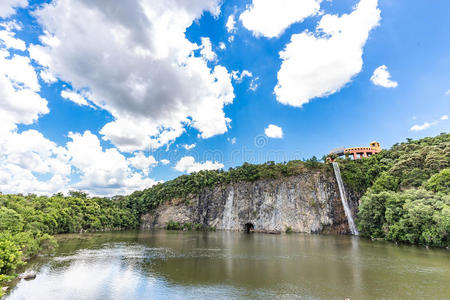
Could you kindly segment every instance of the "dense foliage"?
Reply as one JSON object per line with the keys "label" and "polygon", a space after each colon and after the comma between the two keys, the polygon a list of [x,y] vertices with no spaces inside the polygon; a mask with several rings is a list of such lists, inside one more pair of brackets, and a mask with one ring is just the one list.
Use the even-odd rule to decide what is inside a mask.
{"label": "dense foliage", "polygon": [[184,230],[209,231],[214,231],[217,229],[213,226],[207,226],[203,224],[194,224],[190,222],[181,223],[176,221],[170,220],[168,221],[166,228],[168,230]]}
{"label": "dense foliage", "polygon": [[394,145],[390,150],[384,150],[380,153],[367,159],[353,161],[346,159],[339,160],[341,167],[343,179],[347,186],[365,196],[361,197],[357,223],[362,235],[373,238],[381,238],[392,241],[443,247],[448,247],[450,240],[450,134],[442,134],[436,137],[413,140],[409,139],[404,143]]}
{"label": "dense foliage", "polygon": [[70,233],[108,229],[133,228],[138,225],[138,215],[127,208],[128,197],[117,197],[112,199],[102,198],[90,198],[83,192],[71,192],[68,197],[58,194],[51,197],[40,197],[33,195],[26,196],[16,195],[0,195],[0,285],[11,277],[6,275],[11,274],[29,258],[37,254],[52,250],[56,244],[54,238],[50,235],[61,233]]}

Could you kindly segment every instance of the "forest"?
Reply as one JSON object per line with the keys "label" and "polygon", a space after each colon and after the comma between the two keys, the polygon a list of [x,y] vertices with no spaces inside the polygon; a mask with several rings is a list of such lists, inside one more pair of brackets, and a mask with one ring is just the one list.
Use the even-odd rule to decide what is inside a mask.
{"label": "forest", "polygon": [[57,194],[50,197],[31,195],[0,195],[0,286],[14,278],[16,269],[24,265],[27,260],[38,254],[49,253],[58,245],[53,235],[63,233],[77,233],[85,231],[90,231],[134,228],[138,226],[138,215],[133,213],[127,206],[127,197],[104,198],[90,197],[85,193],[77,191],[71,191],[68,196]]}
{"label": "forest", "polygon": [[[202,189],[233,182],[280,178],[306,173],[309,169],[333,175],[331,166],[314,157],[304,161],[293,161],[281,163],[269,162],[257,165],[245,163],[241,166],[227,170],[203,171],[182,176],[141,191],[137,191],[127,196],[116,196],[111,198],[91,197],[86,193],[79,191],[72,191],[65,195],[60,193],[52,196],[22,195],[0,195],[0,285],[16,276],[15,271],[28,260],[39,253],[51,252],[57,245],[53,235],[64,233],[77,233],[89,231],[130,229],[138,227],[141,215],[174,198],[187,199],[187,195],[199,193]],[[362,236],[375,239],[437,247],[449,247],[450,217],[450,134],[444,133],[438,136],[415,140],[409,139],[366,159],[352,160],[347,157],[338,159],[343,179],[347,188],[361,195],[359,210],[356,222]]]}
{"label": "forest", "polygon": [[435,137],[429,137],[418,140],[407,139],[407,142],[396,144],[389,150],[385,150],[367,159],[360,160],[338,159],[341,166],[343,179],[347,186],[361,194],[357,223],[359,231],[363,236],[375,239],[384,239],[389,241],[439,247],[449,247],[450,216],[450,134],[444,133]]}

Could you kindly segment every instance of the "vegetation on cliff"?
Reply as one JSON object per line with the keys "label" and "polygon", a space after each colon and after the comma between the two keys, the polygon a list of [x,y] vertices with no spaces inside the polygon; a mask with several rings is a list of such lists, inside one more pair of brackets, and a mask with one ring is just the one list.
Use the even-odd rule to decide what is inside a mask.
{"label": "vegetation on cliff", "polygon": [[169,200],[183,198],[191,194],[196,194],[201,193],[202,189],[235,182],[250,181],[255,181],[261,179],[273,179],[302,174],[306,171],[311,169],[320,170],[327,172],[331,171],[328,167],[314,158],[304,161],[292,161],[285,163],[280,163],[268,162],[260,165],[245,163],[241,167],[231,168],[227,171],[220,170],[202,171],[188,175],[183,175],[165,183],[161,183],[143,191],[138,191],[131,194],[128,202],[132,207],[133,211],[138,211],[139,214],[143,214]]}
{"label": "vegetation on cliff", "polygon": [[367,159],[359,160],[340,159],[342,177],[347,186],[363,195],[360,201],[357,223],[360,233],[364,236],[374,238],[381,238],[391,241],[442,247],[448,247],[450,242],[450,134],[442,134],[438,136],[415,140],[408,139],[405,143],[396,144],[389,150],[384,150],[380,153]]}

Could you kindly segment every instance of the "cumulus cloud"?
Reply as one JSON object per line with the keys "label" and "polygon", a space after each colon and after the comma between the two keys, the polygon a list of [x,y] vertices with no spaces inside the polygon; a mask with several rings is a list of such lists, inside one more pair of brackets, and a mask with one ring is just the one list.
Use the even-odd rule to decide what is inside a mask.
{"label": "cumulus cloud", "polygon": [[1,0],[0,3],[0,18],[6,18],[14,14],[16,9],[21,7],[25,7],[29,4],[27,0]]}
{"label": "cumulus cloud", "polygon": [[387,68],[387,66],[383,65],[376,69],[370,79],[371,80],[373,84],[387,88],[394,88],[398,86],[397,82],[391,80],[391,76]]}
{"label": "cumulus cloud", "polygon": [[[37,120],[39,116],[48,113],[47,101],[39,95],[40,87],[37,74],[33,67],[29,58],[25,56],[10,53],[8,49],[11,45],[5,43],[5,48],[0,48],[0,118],[2,121],[2,126],[7,127],[6,123],[9,123],[8,127],[11,128],[19,123],[26,124],[31,124]],[[0,41],[3,41],[1,34]]]}
{"label": "cumulus cloud", "polygon": [[78,105],[83,106],[88,106],[89,104],[87,100],[81,95],[73,91],[67,90],[63,90],[61,93],[61,97],[69,100],[73,102]]}
{"label": "cumulus cloud", "polygon": [[225,50],[226,48],[226,46],[224,42],[220,42],[219,44],[219,48],[222,50]]}
{"label": "cumulus cloud", "polygon": [[[200,46],[186,39],[185,30],[206,11],[216,16],[220,13],[220,1],[198,0],[193,1],[169,0],[162,5],[159,1],[151,0],[116,2],[77,0],[60,0],[50,4],[45,4],[34,12],[45,33],[40,39],[43,45],[33,45],[29,47],[30,55],[40,64],[61,79],[70,83],[75,90],[90,90],[90,99],[94,104],[107,110],[114,116],[114,121],[109,123],[100,131],[104,139],[110,141],[121,151],[129,152],[160,147],[173,141],[183,133],[187,125],[199,130],[200,138],[207,138],[226,132],[231,120],[224,115],[223,107],[233,102],[234,94],[230,75],[225,67],[218,65],[209,67],[207,62],[213,58],[209,39],[203,39]],[[200,48],[202,53],[200,57],[192,54]]]}
{"label": "cumulus cloud", "polygon": [[350,14],[345,14],[341,16],[327,14],[322,17],[314,33],[306,31],[299,34],[294,34],[284,50],[280,52],[282,64],[277,76],[279,81],[275,88],[276,100],[283,104],[300,107],[314,98],[327,96],[336,92],[340,89],[361,71],[363,48],[372,29],[378,25],[380,18],[380,11],[377,7],[377,0],[361,0]]}
{"label": "cumulus cloud", "polygon": [[202,37],[201,40],[202,43],[201,48],[200,54],[208,61],[213,61],[217,60],[217,56],[213,51],[212,49],[212,45],[210,39],[207,37]]}
{"label": "cumulus cloud", "polygon": [[15,23],[2,23],[4,24],[0,24],[0,28],[3,28],[3,30],[0,30],[0,45],[2,45],[6,48],[12,49],[16,49],[21,51],[25,51],[26,49],[26,43],[22,40],[15,37],[15,32],[12,31],[12,29],[20,29],[20,27]]}
{"label": "cumulus cloud", "polygon": [[[101,147],[99,139],[88,131],[83,134],[75,133],[69,133],[70,142],[63,146],[59,146],[47,138],[41,133],[35,130],[27,130],[20,132],[17,128],[17,124],[32,124],[42,115],[48,113],[47,101],[39,96],[40,86],[37,71],[33,66],[29,57],[12,52],[11,50],[24,50],[25,43],[16,37],[12,30],[20,30],[17,24],[11,22],[0,25],[0,47],[0,191],[4,193],[25,193],[48,194],[67,191],[71,189],[83,189],[95,195],[106,195],[125,194],[135,190],[149,187],[156,182],[134,170],[136,169],[145,171],[155,164],[154,157],[146,157],[139,153],[128,159],[115,148],[105,149]],[[81,105],[88,105],[83,93],[79,94],[66,89],[60,94],[64,97]],[[55,82],[56,78],[51,71],[45,68],[39,68],[41,78],[46,82]],[[50,61],[48,55],[41,49],[37,48],[29,52],[41,61]],[[45,37],[48,45],[58,45],[52,38]],[[74,171],[82,179],[78,182],[72,182]]]}
{"label": "cumulus cloud", "polygon": [[[143,153],[136,153],[133,157],[126,159],[116,148],[102,149],[99,138],[88,131],[82,134],[76,133],[69,133],[70,142],[63,146],[58,146],[53,142],[47,139],[39,132],[35,130],[29,130],[19,133],[14,129],[6,130],[2,127],[0,131],[0,191],[4,193],[25,193],[48,194],[76,189],[85,190],[93,195],[106,196],[121,194],[128,194],[136,190],[147,188],[157,183],[152,179],[145,176],[151,167],[157,164],[153,156],[146,157]],[[78,174],[81,179],[79,182],[71,182],[72,174]],[[131,167],[140,170],[145,174],[133,171]]]}
{"label": "cumulus cloud", "polygon": [[224,165],[218,162],[208,161],[207,161],[203,163],[196,162],[194,157],[190,156],[185,156],[178,161],[175,167],[176,170],[182,172],[189,172],[187,173],[197,172],[203,170],[213,170],[220,169],[224,167]]}
{"label": "cumulus cloud", "polygon": [[[45,194],[63,191],[69,182],[69,176],[71,172],[71,168],[68,162],[69,158],[64,148],[57,145],[44,137],[42,134],[35,130],[29,130],[19,133],[15,129],[11,130],[7,130],[2,126],[0,126],[0,167],[0,191],[4,193],[28,193]],[[44,176],[45,180],[40,180],[41,176]]]}
{"label": "cumulus cloud", "polygon": [[304,0],[300,1],[296,0],[280,0],[276,1],[270,0],[253,0],[251,5],[239,16],[242,23],[248,30],[252,31],[255,36],[264,36],[268,38],[272,38],[280,36],[291,24],[302,21],[307,17],[315,15],[319,12],[321,0]]}
{"label": "cumulus cloud", "polygon": [[236,27],[235,26],[236,24],[235,17],[234,15],[230,15],[227,20],[226,25],[227,31],[230,33],[232,33],[236,31]]}
{"label": "cumulus cloud", "polygon": [[283,132],[281,127],[271,124],[264,130],[266,136],[270,138],[283,138]]}
{"label": "cumulus cloud", "polygon": [[232,77],[237,83],[241,83],[245,77],[252,77],[253,75],[250,71],[246,70],[244,70],[241,72],[237,70],[233,70],[235,71],[232,71]]}
{"label": "cumulus cloud", "polygon": [[45,83],[50,84],[57,82],[57,78],[47,70],[41,70],[39,74],[39,76]]}
{"label": "cumulus cloud", "polygon": [[127,194],[133,191],[150,187],[156,183],[153,179],[144,176],[131,170],[130,164],[134,166],[148,168],[153,164],[152,158],[138,155],[128,160],[115,148],[103,149],[97,136],[88,131],[86,131],[82,134],[78,133],[69,133],[70,142],[68,142],[66,147],[70,160],[71,166],[75,168],[80,175],[80,181],[71,186],[75,188],[88,191],[93,194],[98,195],[106,195]]}
{"label": "cumulus cloud", "polygon": [[439,119],[431,122],[425,122],[422,124],[417,124],[413,125],[410,129],[410,131],[421,131],[437,125],[442,121],[444,121],[448,120],[448,115],[442,115]]}
{"label": "cumulus cloud", "polygon": [[25,43],[15,37],[11,30],[20,29],[14,22],[1,25],[5,30],[0,30],[0,162],[0,191],[4,193],[50,193],[62,190],[68,183],[71,170],[65,150],[46,138],[39,132],[35,130],[26,130],[18,133],[17,124],[32,124],[42,115],[48,113],[47,101],[39,95],[40,87],[37,73],[33,67],[29,58],[25,56],[11,53],[9,49],[24,50]]}
{"label": "cumulus cloud", "polygon": [[128,160],[133,167],[137,169],[142,171],[144,174],[148,174],[151,167],[152,167],[158,164],[155,158],[151,155],[147,156],[142,152],[138,152],[132,157],[128,158]]}

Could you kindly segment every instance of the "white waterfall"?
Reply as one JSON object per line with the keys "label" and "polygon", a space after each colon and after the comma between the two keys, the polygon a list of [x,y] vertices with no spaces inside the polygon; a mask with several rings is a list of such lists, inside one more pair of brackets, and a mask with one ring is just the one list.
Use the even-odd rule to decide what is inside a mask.
{"label": "white waterfall", "polygon": [[225,230],[230,230],[231,228],[233,215],[232,214],[233,206],[234,194],[234,190],[232,187],[231,190],[230,190],[225,204],[223,218],[223,225]]}
{"label": "white waterfall", "polygon": [[353,235],[359,235],[359,234],[358,230],[357,230],[347,201],[346,196],[344,185],[341,176],[340,169],[338,163],[334,162],[332,164],[334,169],[335,175],[338,183],[340,194],[341,199],[344,209],[345,214],[347,218],[350,230]]}

